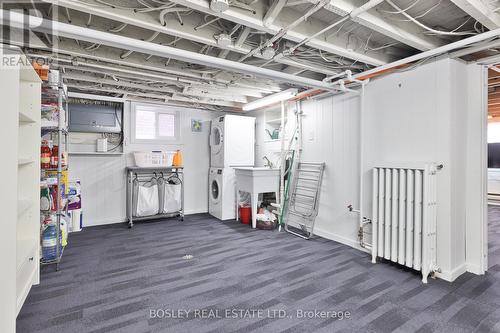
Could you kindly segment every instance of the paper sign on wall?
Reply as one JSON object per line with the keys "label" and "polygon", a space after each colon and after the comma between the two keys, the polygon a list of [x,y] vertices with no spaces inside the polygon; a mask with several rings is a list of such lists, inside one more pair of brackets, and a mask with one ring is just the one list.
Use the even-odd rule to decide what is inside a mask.
{"label": "paper sign on wall", "polygon": [[191,119],[191,131],[194,132],[202,132],[202,122],[201,120]]}

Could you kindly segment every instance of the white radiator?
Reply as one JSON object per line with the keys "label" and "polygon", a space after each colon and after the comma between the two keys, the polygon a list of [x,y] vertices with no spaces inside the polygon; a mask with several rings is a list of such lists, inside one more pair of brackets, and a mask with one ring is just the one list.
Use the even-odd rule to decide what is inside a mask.
{"label": "white radiator", "polygon": [[374,167],[373,172],[373,202],[372,235],[372,260],[375,264],[377,256],[422,272],[423,282],[427,284],[427,278],[429,274],[437,270],[436,261],[436,250],[437,190],[436,181],[437,166],[433,164],[429,164],[419,167]]}

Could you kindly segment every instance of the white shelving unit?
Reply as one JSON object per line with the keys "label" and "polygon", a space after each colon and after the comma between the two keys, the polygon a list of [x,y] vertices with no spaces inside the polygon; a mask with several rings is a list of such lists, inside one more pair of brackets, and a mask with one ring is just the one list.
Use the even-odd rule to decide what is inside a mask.
{"label": "white shelving unit", "polygon": [[[65,195],[62,190],[63,175],[68,169],[67,165],[63,167],[62,162],[62,152],[68,152],[68,116],[67,95],[65,87],[61,82],[56,83],[42,82],[42,100],[45,102],[56,102],[58,106],[58,127],[41,127],[42,136],[48,136],[57,141],[58,149],[58,160],[57,168],[43,169],[41,179],[45,179],[49,176],[46,171],[56,172],[57,182],[57,193],[55,203],[56,209],[51,215],[55,214],[56,218],[55,224],[56,228],[56,254],[55,258],[41,258],[40,265],[55,265],[57,271],[65,248],[61,245],[61,228],[63,215],[67,217],[67,201],[64,199]],[[47,214],[43,211],[42,215]]]}
{"label": "white shelving unit", "polygon": [[41,85],[41,80],[32,68],[26,68],[21,71],[19,98],[18,145],[18,209],[17,232],[17,251],[16,255],[17,265],[17,313],[19,312],[33,284],[39,284],[39,235],[40,231],[39,220],[39,201],[40,153],[40,109],[41,101],[40,97]]}
{"label": "white shelving unit", "polygon": [[[265,121],[264,124],[265,138],[264,142],[276,142],[280,141],[281,137],[279,132],[281,124],[281,109],[272,109],[270,110],[266,110],[264,116]],[[287,115],[285,112],[285,124],[287,121]],[[273,134],[277,135],[277,137],[273,138],[270,136]]]}
{"label": "white shelving unit", "polygon": [[0,293],[2,297],[2,305],[0,309],[0,320],[9,331],[15,332],[15,320],[33,284],[39,284],[39,255],[40,249],[39,236],[40,230],[39,223],[40,131],[40,101],[41,81],[23,54],[17,49],[4,46],[0,44],[0,56],[15,58],[9,67],[0,67],[0,99],[3,103],[1,140],[4,144],[2,160],[2,169],[4,177],[0,200],[2,207],[2,240],[0,247],[4,261],[0,278]]}

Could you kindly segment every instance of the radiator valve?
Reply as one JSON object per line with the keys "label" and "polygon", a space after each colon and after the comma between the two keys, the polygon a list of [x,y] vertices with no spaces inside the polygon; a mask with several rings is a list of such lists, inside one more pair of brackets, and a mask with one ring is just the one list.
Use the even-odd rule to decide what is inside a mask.
{"label": "radiator valve", "polygon": [[351,212],[355,212],[359,213],[360,211],[361,210],[357,210],[353,208],[352,204],[351,204],[347,206],[347,209]]}

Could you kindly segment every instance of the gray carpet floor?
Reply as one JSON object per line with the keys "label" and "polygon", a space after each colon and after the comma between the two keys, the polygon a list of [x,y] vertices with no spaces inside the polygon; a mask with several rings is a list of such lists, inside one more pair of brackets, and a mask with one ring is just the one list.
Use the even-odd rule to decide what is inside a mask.
{"label": "gray carpet floor", "polygon": [[[500,207],[490,207],[490,272],[485,276],[463,275],[453,283],[431,279],[428,285],[423,285],[417,273],[389,264],[371,264],[369,255],[338,243],[319,238],[306,241],[285,233],[252,230],[247,226],[234,222],[221,223],[207,215],[189,215],[184,222],[174,220],[140,223],[130,230],[124,225],[93,227],[72,235],[59,271],[55,272],[53,267],[43,267],[40,284],[32,289],[17,321],[18,332],[191,332],[458,332],[500,332]],[[327,311],[323,314],[308,312],[313,318],[300,318],[301,311]],[[167,318],[167,314],[179,314],[187,318]],[[190,310],[189,314],[173,312],[178,310]],[[184,255],[193,255],[192,259],[184,259]]]}

